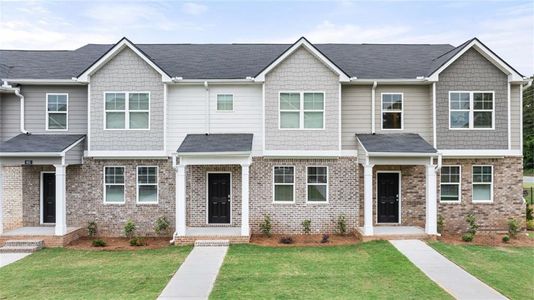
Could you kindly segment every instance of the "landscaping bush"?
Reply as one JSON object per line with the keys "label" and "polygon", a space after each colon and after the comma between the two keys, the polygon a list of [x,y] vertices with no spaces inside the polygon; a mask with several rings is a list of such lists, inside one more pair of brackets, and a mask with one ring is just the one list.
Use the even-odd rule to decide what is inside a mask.
{"label": "landscaping bush", "polygon": [[508,221],[508,233],[511,238],[515,238],[519,232],[520,226],[519,227],[519,223],[516,219],[510,218]]}
{"label": "landscaping bush", "polygon": [[336,226],[336,231],[337,229],[338,234],[342,235],[346,235],[347,233],[347,224],[346,217],[343,215],[342,215],[338,217],[338,218]]}
{"label": "landscaping bush", "polygon": [[444,219],[442,215],[438,215],[437,222],[437,232],[441,234],[443,232],[444,224]]}
{"label": "landscaping bush", "polygon": [[294,243],[294,239],[293,241],[292,237],[287,236],[285,237],[280,238],[279,242],[283,244],[292,244]]}
{"label": "landscaping bush", "polygon": [[534,230],[534,220],[528,220],[526,223],[527,230]]}
{"label": "landscaping bush", "polygon": [[136,229],[136,226],[134,222],[130,219],[129,219],[125,225],[124,227],[124,231],[125,235],[127,238],[131,239],[134,237]]}
{"label": "landscaping bush", "polygon": [[311,220],[308,219],[304,220],[301,224],[303,227],[303,232],[306,234],[310,234],[311,232]]}
{"label": "landscaping bush", "polygon": [[134,238],[130,239],[130,245],[133,246],[142,246],[146,245],[146,244],[143,238],[137,237],[132,237]]}
{"label": "landscaping bush", "polygon": [[163,216],[161,217],[160,217],[156,220],[154,229],[155,231],[158,235],[167,234],[170,227],[170,223],[167,219],[167,218]]}
{"label": "landscaping bush", "polygon": [[271,237],[272,233],[272,226],[271,219],[269,215],[264,215],[264,221],[259,224],[261,233],[268,237]]}
{"label": "landscaping bush", "polygon": [[468,228],[467,233],[470,233],[474,236],[476,233],[480,225],[476,224],[476,218],[473,213],[469,213],[466,218],[466,220],[468,224]]}
{"label": "landscaping bush", "polygon": [[97,234],[97,225],[95,221],[90,221],[92,222],[88,222],[87,231],[88,229],[88,235],[90,239],[94,238]]}
{"label": "landscaping bush", "polygon": [[526,207],[526,219],[527,221],[534,220],[534,205],[531,204],[527,204]]}
{"label": "landscaping bush", "polygon": [[329,242],[329,238],[330,238],[329,234],[323,234],[321,241],[321,243],[327,243]]}
{"label": "landscaping bush", "polygon": [[510,239],[510,236],[509,235],[505,235],[502,237],[502,241],[505,243],[508,243]]}
{"label": "landscaping bush", "polygon": [[96,239],[92,241],[92,246],[95,247],[105,247],[107,245],[105,241],[101,239]]}
{"label": "landscaping bush", "polygon": [[470,233],[466,233],[462,235],[462,240],[465,242],[471,242],[474,238],[474,234]]}

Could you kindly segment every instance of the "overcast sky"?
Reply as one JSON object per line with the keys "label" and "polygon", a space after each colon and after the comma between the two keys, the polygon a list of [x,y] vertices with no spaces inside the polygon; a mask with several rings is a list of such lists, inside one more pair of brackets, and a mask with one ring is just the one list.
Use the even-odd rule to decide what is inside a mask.
{"label": "overcast sky", "polygon": [[0,49],[75,49],[87,43],[115,43],[124,35],[135,43],[226,43],[237,42],[292,43],[303,35],[313,43],[331,42],[342,43],[449,43],[456,46],[473,37],[477,37],[526,76],[534,74],[534,0],[510,1],[340,1],[287,2],[277,1],[134,1],[12,1],[0,0]]}

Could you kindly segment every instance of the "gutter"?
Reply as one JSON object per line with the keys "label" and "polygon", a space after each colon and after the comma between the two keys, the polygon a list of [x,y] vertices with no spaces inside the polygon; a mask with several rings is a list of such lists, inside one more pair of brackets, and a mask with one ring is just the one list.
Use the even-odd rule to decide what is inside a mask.
{"label": "gutter", "polygon": [[20,129],[21,133],[25,134],[29,134],[29,132],[25,130],[25,125],[24,127],[25,122],[24,118],[25,116],[24,112],[25,104],[24,97],[20,92],[20,88],[14,88],[10,85],[9,85],[7,81],[4,80],[2,85],[1,88],[8,91],[13,91],[16,96],[20,98]]}

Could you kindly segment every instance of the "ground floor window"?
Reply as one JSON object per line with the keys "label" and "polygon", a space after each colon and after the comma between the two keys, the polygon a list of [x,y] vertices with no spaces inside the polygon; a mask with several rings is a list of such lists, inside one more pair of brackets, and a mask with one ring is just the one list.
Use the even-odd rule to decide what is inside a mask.
{"label": "ground floor window", "polygon": [[154,166],[137,166],[137,202],[143,204],[153,204],[158,203],[158,168]]}
{"label": "ground floor window", "polygon": [[441,169],[441,186],[440,202],[456,203],[460,202],[461,196],[461,166],[443,166]]}
{"label": "ground floor window", "polygon": [[328,170],[326,166],[313,166],[311,167],[307,167],[307,202],[328,202]]}
{"label": "ground floor window", "polygon": [[124,191],[124,167],[104,167],[104,180],[105,184],[104,199],[104,203],[115,204],[122,204],[125,202]]}
{"label": "ground floor window", "polygon": [[294,166],[275,166],[273,172],[274,189],[273,202],[294,202]]}
{"label": "ground floor window", "polygon": [[473,186],[472,193],[472,202],[493,202],[493,188],[492,184],[493,174],[493,166],[473,166],[472,182]]}

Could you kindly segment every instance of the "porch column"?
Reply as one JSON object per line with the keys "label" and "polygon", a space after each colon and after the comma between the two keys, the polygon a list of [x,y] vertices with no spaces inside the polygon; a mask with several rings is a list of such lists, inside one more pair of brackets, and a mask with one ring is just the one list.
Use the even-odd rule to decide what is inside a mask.
{"label": "porch column", "polygon": [[241,164],[242,176],[241,175],[242,185],[242,200],[241,207],[242,205],[241,226],[241,236],[249,236],[250,232],[249,223],[249,168],[250,164]]}
{"label": "porch column", "polygon": [[54,165],[55,169],[55,185],[56,207],[55,235],[60,236],[64,236],[67,232],[66,215],[66,169],[67,165]]}
{"label": "porch column", "polygon": [[176,224],[176,236],[185,236],[186,230],[186,180],[185,171],[186,165],[177,165],[176,168],[176,216],[175,220]]}
{"label": "porch column", "polygon": [[372,189],[373,185],[373,165],[365,165],[364,168],[364,235],[369,236],[373,235],[373,212],[372,197],[373,193]]}
{"label": "porch column", "polygon": [[435,166],[430,164],[426,166],[426,220],[425,233],[433,235],[437,234],[437,178],[436,173]]}
{"label": "porch column", "polygon": [[3,181],[3,167],[1,163],[0,166],[0,234],[4,233],[3,232],[3,192],[4,188]]}

